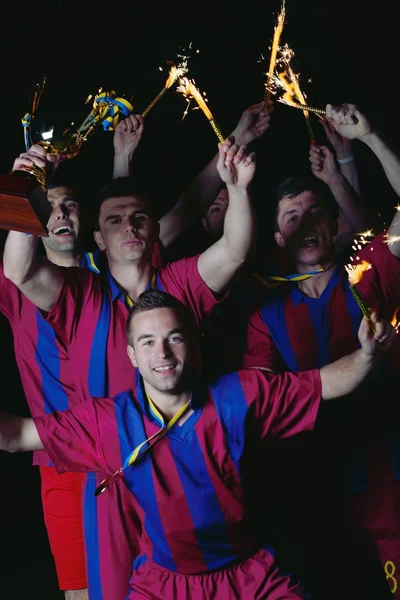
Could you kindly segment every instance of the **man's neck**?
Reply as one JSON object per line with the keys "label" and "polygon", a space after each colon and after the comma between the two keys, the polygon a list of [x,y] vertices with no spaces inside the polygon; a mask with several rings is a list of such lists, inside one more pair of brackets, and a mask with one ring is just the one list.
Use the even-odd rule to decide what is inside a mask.
{"label": "man's neck", "polygon": [[135,301],[140,294],[146,290],[151,280],[154,270],[151,261],[144,261],[140,262],[128,262],[124,264],[120,264],[109,262],[109,269],[112,276],[124,292],[130,297],[132,301]]}
{"label": "man's neck", "polygon": [[[305,280],[297,282],[298,288],[307,296],[313,298],[319,298],[326,288],[332,275],[334,269],[333,265],[329,270],[325,270],[320,273],[315,274]],[[299,274],[313,271],[317,271],[320,269],[326,269],[331,263],[327,263],[323,265],[307,265],[306,269],[304,265],[297,265],[297,271]]]}
{"label": "man's neck", "polygon": [[[144,388],[148,396],[168,423],[191,398],[191,390],[186,390],[176,394],[167,394],[159,391],[152,387],[148,383],[144,382]],[[188,418],[193,411],[190,409],[179,421],[180,426]]]}
{"label": "man's neck", "polygon": [[81,255],[72,251],[70,252],[56,252],[47,247],[45,247],[47,260],[56,265],[62,267],[79,267],[81,263]]}

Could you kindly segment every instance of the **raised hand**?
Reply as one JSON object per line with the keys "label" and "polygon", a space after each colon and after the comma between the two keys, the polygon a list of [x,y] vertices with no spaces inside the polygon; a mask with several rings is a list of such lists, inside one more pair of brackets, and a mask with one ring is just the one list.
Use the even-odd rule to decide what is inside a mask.
{"label": "raised hand", "polygon": [[329,185],[331,178],[339,171],[333,153],[325,146],[319,146],[312,143],[309,153],[309,158],[311,165],[311,170],[316,177]]}
{"label": "raised hand", "polygon": [[114,150],[115,154],[121,154],[132,155],[136,149],[141,139],[143,133],[144,125],[143,117],[139,114],[132,114],[120,122],[116,128],[114,134],[113,142],[114,144]]}
{"label": "raised hand", "polygon": [[219,156],[217,168],[221,178],[228,186],[235,186],[239,188],[247,189],[254,177],[256,168],[255,153],[249,154],[245,145],[239,146],[233,143],[233,138],[228,138],[224,143],[218,145],[219,151]]}
{"label": "raised hand", "polygon": [[391,324],[384,320],[379,320],[376,313],[372,311],[370,318],[375,327],[375,333],[373,333],[370,324],[366,318],[364,317],[359,327],[358,336],[363,352],[370,356],[386,354],[390,349],[397,335]]}
{"label": "raised hand", "polygon": [[354,104],[345,103],[335,107],[330,104],[327,104],[326,109],[326,119],[335,129],[339,134],[349,139],[359,139],[372,132],[372,127],[367,119],[358,109]]}
{"label": "raised hand", "polygon": [[267,103],[261,102],[247,108],[242,114],[236,127],[232,133],[233,136],[237,145],[246,145],[261,137],[267,130],[270,126],[271,118],[272,118],[273,106],[272,102]]}

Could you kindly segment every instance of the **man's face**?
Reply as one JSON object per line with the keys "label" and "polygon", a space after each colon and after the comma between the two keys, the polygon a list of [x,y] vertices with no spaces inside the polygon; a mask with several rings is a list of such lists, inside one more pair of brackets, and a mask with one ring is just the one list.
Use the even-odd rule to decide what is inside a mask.
{"label": "man's face", "polygon": [[44,246],[56,252],[70,252],[75,249],[80,229],[80,218],[79,205],[75,198],[71,188],[64,186],[60,186],[48,190],[48,199],[52,207],[52,211],[47,226],[49,234],[48,237],[42,237]]}
{"label": "man's face", "polygon": [[337,224],[333,222],[327,211],[322,205],[317,194],[311,191],[305,191],[294,197],[285,197],[280,201],[277,218],[279,231],[275,233],[275,240],[280,247],[286,247],[299,268],[320,265],[332,260],[334,252],[333,237],[336,232]]}
{"label": "man's face", "polygon": [[191,346],[190,335],[176,311],[170,308],[158,308],[143,312],[140,312],[133,316],[131,324],[131,335],[130,339],[133,346],[128,345],[128,355],[133,365],[138,368],[145,382],[152,388],[160,392],[175,394],[181,392],[184,386],[188,384],[188,377],[192,369]]}
{"label": "man's face", "polygon": [[218,195],[212,205],[208,208],[201,221],[203,227],[213,240],[217,240],[222,236],[223,232],[224,221],[229,202],[229,197],[227,189],[223,188]]}
{"label": "man's face", "polygon": [[148,201],[140,196],[128,196],[107,199],[101,206],[99,218],[100,231],[95,232],[95,240],[101,250],[106,250],[109,261],[120,264],[140,260],[144,258],[151,259],[154,243],[158,238],[158,225],[151,216]]}

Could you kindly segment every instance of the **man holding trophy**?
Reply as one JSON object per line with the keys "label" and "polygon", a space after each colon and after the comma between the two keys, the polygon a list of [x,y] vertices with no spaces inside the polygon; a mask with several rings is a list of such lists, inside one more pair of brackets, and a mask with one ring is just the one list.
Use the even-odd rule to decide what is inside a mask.
{"label": "man holding trophy", "polygon": [[[133,559],[137,551],[137,528],[127,528],[127,520],[133,523],[130,499],[123,489],[117,490],[114,498],[109,494],[93,501],[93,490],[96,484],[95,473],[84,480],[80,474],[57,475],[42,451],[35,456],[35,463],[41,467],[43,505],[50,542],[55,561],[61,589],[65,590],[67,600],[83,600],[88,597],[87,584],[91,600],[123,600],[126,594]],[[4,274],[0,271],[1,302],[0,308],[9,319],[14,333],[17,360],[27,398],[33,417],[68,408],[79,400],[69,358],[71,349],[53,330],[36,308]],[[5,192],[4,177],[0,179],[0,221],[2,227],[22,231],[28,235],[41,233],[48,261],[62,267],[86,266],[98,274],[100,265],[90,253],[84,254],[79,246],[80,230],[79,200],[73,190],[58,177],[59,172],[48,190],[48,216],[43,216],[40,206],[25,188],[19,190],[18,202],[22,196],[31,218],[21,223],[14,206],[15,217],[13,223],[3,204]],[[115,95],[105,94],[108,109],[100,111],[101,99],[94,106],[94,122],[92,112],[78,131],[79,136],[89,132],[83,140],[74,132],[66,144],[65,129],[61,139],[32,147],[14,162],[14,171],[27,170],[29,184],[45,194],[48,166],[58,167],[59,160],[77,155],[79,145],[102,123],[108,123],[105,128],[115,129],[114,144],[114,176],[128,175],[129,162],[143,132],[143,120],[140,115],[129,115],[124,112],[125,100],[119,106],[111,103]],[[170,212],[161,219],[161,240],[167,246],[175,239],[186,222],[181,216],[188,213],[186,204],[193,202],[193,193],[184,193]],[[252,107],[243,114],[234,133],[240,141],[249,142],[263,134],[269,123],[269,117]],[[202,183],[203,196],[197,198],[199,215],[203,212],[205,204],[211,204],[222,185],[214,159],[195,180]],[[115,517],[122,498],[126,523]],[[6,190],[9,199],[15,190],[15,184]],[[9,175],[8,179],[24,179],[24,175]],[[195,220],[198,216],[195,209],[188,220]],[[116,115],[126,117],[118,125]],[[36,221],[32,227],[32,214]]]}

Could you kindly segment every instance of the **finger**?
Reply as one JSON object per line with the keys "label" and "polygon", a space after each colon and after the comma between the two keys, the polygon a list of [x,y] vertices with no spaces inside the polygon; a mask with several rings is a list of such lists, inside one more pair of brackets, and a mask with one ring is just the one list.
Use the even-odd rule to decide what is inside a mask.
{"label": "finger", "polygon": [[132,119],[132,115],[131,115],[124,119],[123,123],[125,124],[125,131],[127,134],[131,134],[135,129],[134,123],[133,123]]}
{"label": "finger", "polygon": [[223,149],[225,153],[228,152],[231,147],[234,143],[234,136],[228,136],[224,142],[222,146]]}
{"label": "finger", "polygon": [[12,169],[13,171],[21,169],[23,167],[31,168],[35,166],[35,163],[31,160],[27,158],[18,158],[14,161]]}
{"label": "finger", "polygon": [[226,165],[232,163],[233,160],[239,149],[238,145],[234,144],[229,148],[229,149],[227,153],[226,152],[225,163]]}
{"label": "finger", "polygon": [[43,158],[46,158],[47,154],[47,152],[38,144],[33,144],[29,150],[29,153],[32,153]]}
{"label": "finger", "polygon": [[242,161],[247,157],[247,149],[245,145],[242,145],[238,150],[235,155],[234,158],[234,162],[235,164],[239,164]]}
{"label": "finger", "polygon": [[218,143],[218,149],[219,153],[218,164],[220,166],[224,166],[225,162],[226,153],[224,149],[225,143],[224,144]]}
{"label": "finger", "polygon": [[256,154],[253,152],[246,156],[242,166],[246,167],[250,166],[252,163],[256,163]]}
{"label": "finger", "polygon": [[364,316],[360,324],[359,330],[358,332],[358,336],[361,343],[362,344],[368,341],[371,337],[371,331],[370,324],[367,318]]}
{"label": "finger", "polygon": [[323,170],[323,166],[321,165],[316,164],[312,164],[311,167],[312,172],[321,172],[319,171]]}

